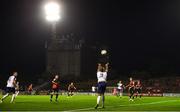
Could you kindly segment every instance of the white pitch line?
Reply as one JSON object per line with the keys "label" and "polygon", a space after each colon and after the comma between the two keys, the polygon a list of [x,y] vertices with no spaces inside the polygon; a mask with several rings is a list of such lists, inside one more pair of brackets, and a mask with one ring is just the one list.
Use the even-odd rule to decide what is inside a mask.
{"label": "white pitch line", "polygon": [[[180,101],[180,100],[167,100],[169,101],[165,101],[153,102],[141,104],[137,104],[123,105],[109,106],[105,106],[108,107],[117,107],[130,106],[134,106],[147,105],[151,105],[163,103],[171,102]],[[63,112],[67,112],[80,111],[87,111],[95,108],[90,107],[92,108],[87,108],[77,109],[65,111]]]}

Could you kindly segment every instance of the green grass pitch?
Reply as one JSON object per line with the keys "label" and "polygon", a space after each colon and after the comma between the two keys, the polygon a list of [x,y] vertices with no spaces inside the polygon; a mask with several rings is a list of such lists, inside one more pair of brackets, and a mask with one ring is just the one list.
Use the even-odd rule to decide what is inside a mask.
{"label": "green grass pitch", "polygon": [[[30,96],[20,95],[16,97],[15,103],[11,104],[9,103],[11,97],[10,97],[0,104],[0,111],[5,111],[3,112],[10,111],[96,111],[94,107],[96,103],[96,96],[86,95],[76,95],[70,98],[68,98],[64,95],[60,95],[59,100],[59,102],[54,102],[56,101],[50,102],[49,100],[49,96]],[[114,96],[106,96],[105,107],[104,109],[100,108],[96,110],[101,111],[180,111],[180,98],[176,97],[144,97],[135,99],[133,102],[129,100],[127,96],[125,96],[121,98]]]}

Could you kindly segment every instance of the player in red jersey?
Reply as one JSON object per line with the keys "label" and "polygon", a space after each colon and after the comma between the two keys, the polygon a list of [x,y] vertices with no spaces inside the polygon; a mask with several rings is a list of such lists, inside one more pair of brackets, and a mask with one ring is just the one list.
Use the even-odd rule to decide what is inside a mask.
{"label": "player in red jersey", "polygon": [[28,88],[28,92],[31,96],[33,89],[33,85],[31,83]]}
{"label": "player in red jersey", "polygon": [[133,100],[134,98],[134,91],[135,87],[134,89],[135,85],[134,87],[134,82],[130,76],[130,81],[128,85],[126,87],[130,88],[129,89],[129,99],[130,97],[129,101],[135,101]]}
{"label": "player in red jersey", "polygon": [[56,100],[55,100],[57,103],[58,99],[59,85],[59,79],[58,81],[59,77],[58,75],[55,75],[55,77],[52,81],[51,93],[50,98],[51,103],[52,101],[53,96],[55,93],[56,97]]}
{"label": "player in red jersey", "polygon": [[142,93],[141,95],[142,89],[141,83],[138,79],[136,86],[135,84],[135,89],[136,99],[139,94],[140,99],[142,95]]}

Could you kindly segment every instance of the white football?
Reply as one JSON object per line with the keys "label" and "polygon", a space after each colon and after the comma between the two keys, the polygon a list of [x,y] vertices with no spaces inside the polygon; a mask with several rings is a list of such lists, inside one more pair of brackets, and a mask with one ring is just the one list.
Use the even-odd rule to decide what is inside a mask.
{"label": "white football", "polygon": [[107,51],[105,50],[101,50],[101,54],[103,55],[107,54]]}

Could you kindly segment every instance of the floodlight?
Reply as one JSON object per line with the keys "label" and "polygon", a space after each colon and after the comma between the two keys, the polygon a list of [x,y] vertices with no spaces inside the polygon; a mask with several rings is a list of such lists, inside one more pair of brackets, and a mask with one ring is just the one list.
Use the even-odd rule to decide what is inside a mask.
{"label": "floodlight", "polygon": [[45,10],[46,18],[48,21],[55,22],[59,20],[60,18],[60,14],[59,16],[60,12],[60,7],[58,3],[54,2],[50,2],[45,5]]}

